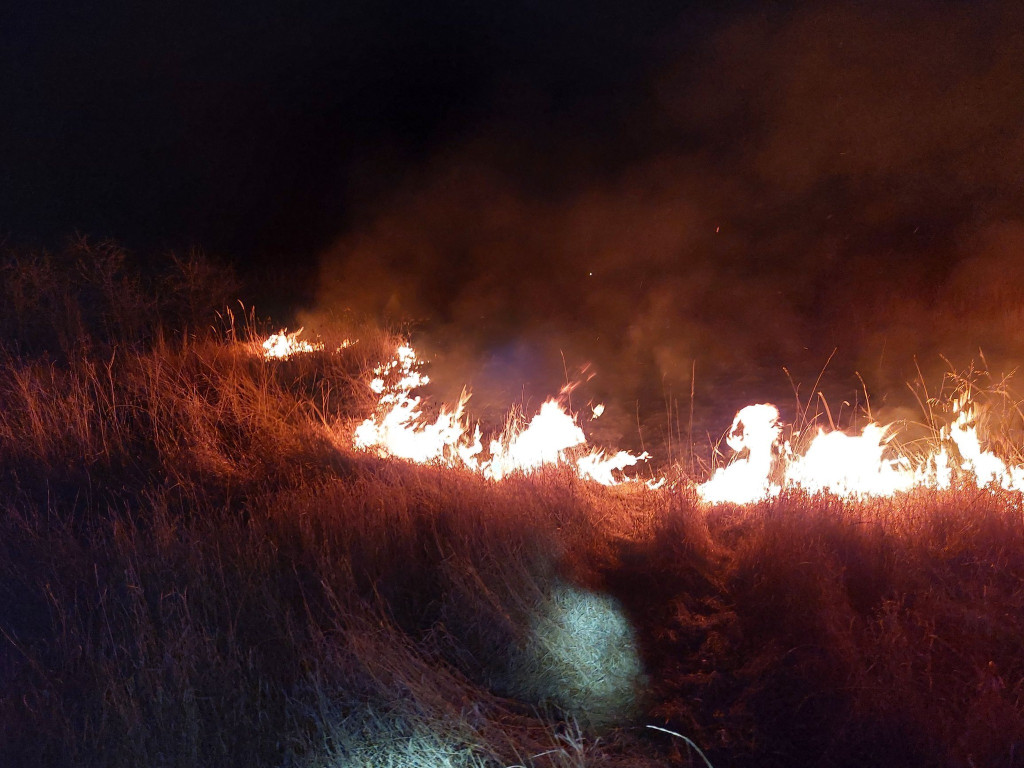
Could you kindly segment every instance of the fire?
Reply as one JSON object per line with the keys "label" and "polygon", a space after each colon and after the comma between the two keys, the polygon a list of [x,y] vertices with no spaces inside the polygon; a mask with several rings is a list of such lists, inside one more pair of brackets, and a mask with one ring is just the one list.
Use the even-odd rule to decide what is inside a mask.
{"label": "fire", "polygon": [[[699,496],[707,503],[751,503],[792,490],[854,498],[889,496],[919,488],[946,489],[956,484],[1024,492],[1024,466],[1010,464],[984,447],[977,431],[976,408],[967,391],[952,404],[952,421],[936,433],[930,450],[911,456],[900,450],[896,426],[871,423],[852,435],[840,430],[818,428],[812,437],[786,439],[778,407],[768,403],[746,406],[737,413],[725,441],[734,454],[731,462],[716,469],[707,481],[695,485]],[[591,449],[578,419],[555,399],[548,399],[528,421],[519,414],[510,415],[505,430],[485,442],[479,425],[471,424],[465,411],[470,396],[465,391],[454,406],[441,406],[433,418],[425,416],[423,400],[413,392],[430,382],[414,349],[408,345],[398,346],[393,360],[376,366],[370,388],[379,398],[375,413],[356,427],[351,439],[356,449],[387,457],[451,467],[463,467],[496,481],[516,473],[528,473],[549,465],[564,465],[581,477],[608,486],[626,481],[625,470],[649,459],[649,455]],[[265,359],[286,359],[296,354],[323,351],[324,342],[299,340],[303,329],[290,333],[284,330],[269,337],[262,345]],[[602,415],[603,403],[590,407],[593,419]],[[654,489],[667,483],[664,477],[647,481]],[[355,342],[345,340],[338,351]],[[805,446],[794,449],[791,439]]]}
{"label": "fire", "polygon": [[[465,396],[453,410],[442,408],[434,422],[425,422],[420,408],[421,398],[412,396],[411,391],[428,383],[430,378],[419,372],[417,355],[409,345],[397,348],[395,360],[375,368],[376,377],[370,383],[370,389],[379,395],[378,413],[375,418],[367,419],[356,428],[353,439],[355,447],[362,450],[372,450],[380,455],[408,459],[419,463],[438,462],[450,464],[454,457],[475,456],[478,439],[471,445],[465,438],[466,431],[463,416]],[[388,377],[394,377],[397,372],[398,378],[392,383],[387,383]]]}
{"label": "fire", "polygon": [[[263,357],[268,360],[273,359],[284,360],[298,354],[317,352],[325,350],[325,344],[318,340],[313,342],[297,339],[305,331],[303,326],[296,331],[289,333],[286,329],[282,329],[276,334],[270,336],[262,343]],[[356,342],[344,339],[336,351],[340,351],[351,346]]]}
{"label": "fire", "polygon": [[967,394],[959,400],[954,407],[957,417],[948,429],[948,437],[955,444],[962,459],[960,468],[974,477],[979,487],[994,485],[1004,489],[1020,491],[1024,490],[1024,466],[1008,466],[1002,459],[990,452],[983,449],[976,429],[974,409]]}
{"label": "fire", "polygon": [[585,435],[572,416],[565,412],[556,400],[548,400],[542,405],[538,414],[533,417],[526,428],[517,434],[511,434],[506,441],[493,440],[490,447],[491,459],[488,463],[488,474],[496,479],[515,471],[529,471],[545,465],[558,463],[564,456],[567,450],[586,443]]}
{"label": "fire", "polygon": [[746,450],[746,456],[739,458],[728,466],[717,469],[710,479],[698,488],[701,497],[711,503],[729,501],[736,503],[748,503],[776,494],[780,489],[770,481],[774,450],[782,432],[779,410],[772,404],[759,404],[743,407],[736,415],[726,441],[728,446],[738,454]]}
{"label": "fire", "polygon": [[544,466],[562,464],[572,467],[580,476],[607,485],[614,485],[622,480],[615,474],[647,458],[647,454],[637,455],[621,451],[609,456],[599,449],[580,455],[587,444],[586,436],[574,417],[554,399],[547,400],[525,426],[513,419],[501,434],[490,440],[486,452],[478,424],[470,427],[464,412],[468,396],[465,392],[455,408],[442,407],[433,421],[424,417],[420,398],[411,392],[430,381],[419,369],[420,362],[411,346],[398,347],[394,360],[375,369],[371,389],[379,395],[378,412],[356,428],[353,439],[356,448],[374,452],[383,457],[397,457],[417,462],[466,467],[496,481],[514,473],[530,472]]}
{"label": "fire", "polygon": [[296,338],[305,330],[301,327],[296,331],[289,333],[284,329],[266,339],[263,343],[264,357],[268,359],[286,359],[295,354],[319,351],[325,349],[322,343],[313,343]]}
{"label": "fire", "polygon": [[1011,466],[990,451],[983,449],[976,427],[973,407],[968,392],[952,405],[955,418],[949,426],[940,431],[934,449],[915,461],[891,447],[895,433],[894,425],[869,424],[858,434],[850,435],[838,430],[819,429],[803,453],[796,453],[788,442],[782,441],[778,409],[769,405],[748,406],[738,413],[726,443],[738,454],[730,464],[717,470],[708,481],[696,487],[700,496],[709,503],[727,502],[743,504],[775,496],[785,489],[798,489],[812,493],[827,493],[846,498],[890,496],[917,488],[946,489],[955,483],[1024,492],[1024,466]]}
{"label": "fire", "polygon": [[841,496],[886,496],[911,489],[919,480],[905,457],[885,458],[884,453],[892,436],[890,428],[869,423],[859,435],[848,435],[840,431],[827,432],[821,428],[803,455],[793,457],[786,466],[785,477],[787,484],[801,487],[810,492],[827,492]]}

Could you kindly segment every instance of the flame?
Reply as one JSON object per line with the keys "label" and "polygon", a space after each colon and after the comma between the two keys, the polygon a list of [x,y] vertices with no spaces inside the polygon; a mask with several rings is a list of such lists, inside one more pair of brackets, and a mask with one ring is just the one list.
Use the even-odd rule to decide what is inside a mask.
{"label": "flame", "polygon": [[967,393],[954,404],[956,418],[948,429],[948,437],[955,445],[962,459],[960,469],[973,476],[979,488],[993,485],[1008,490],[1024,491],[1024,466],[1008,466],[1002,459],[990,452],[983,449],[976,429],[974,408]]}
{"label": "flame", "polygon": [[[947,489],[955,483],[1024,492],[1024,466],[1011,466],[990,451],[983,449],[976,427],[973,405],[968,392],[953,405],[956,419],[940,432],[934,449],[915,462],[890,446],[895,433],[893,425],[868,424],[859,434],[850,435],[841,431],[819,428],[803,453],[796,453],[788,442],[782,442],[778,410],[770,405],[747,406],[737,414],[726,442],[738,455],[729,465],[717,469],[708,481],[697,486],[698,494],[708,503],[726,502],[744,504],[775,496],[785,489],[798,489],[811,493],[827,493],[846,498],[890,496],[916,488]],[[954,450],[962,461],[954,463]]]}
{"label": "flame", "polygon": [[268,359],[286,359],[295,354],[321,351],[325,346],[321,343],[311,343],[297,338],[305,329],[301,327],[296,331],[289,333],[284,329],[266,339],[263,343],[264,357]]}
{"label": "flame", "polygon": [[911,489],[919,480],[905,457],[885,458],[883,454],[892,435],[890,428],[871,423],[858,435],[848,435],[840,431],[827,432],[821,428],[803,456],[796,456],[786,465],[785,478],[787,484],[798,486],[810,492],[827,492],[840,496],[891,496],[897,492]]}
{"label": "flame", "polygon": [[566,450],[586,443],[585,435],[572,416],[565,412],[556,400],[548,400],[542,405],[538,414],[533,417],[526,428],[517,434],[510,435],[506,441],[493,440],[490,446],[491,460],[487,464],[487,474],[497,479],[515,471],[530,471],[546,464],[557,464],[564,456]]}
{"label": "flame", "polygon": [[[899,450],[896,426],[871,423],[855,434],[819,427],[800,452],[784,439],[779,409],[768,402],[746,406],[736,414],[725,441],[735,455],[730,463],[716,469],[707,481],[695,485],[699,496],[707,503],[748,504],[792,490],[854,498],[889,496],[917,488],[946,489],[956,484],[1024,492],[1024,466],[1010,464],[984,447],[977,430],[977,410],[968,390],[952,403],[953,420],[937,433],[931,449],[913,459]],[[650,458],[649,453],[611,452],[588,447],[587,438],[576,418],[555,399],[548,399],[529,420],[510,417],[505,430],[485,443],[479,425],[471,425],[465,413],[469,395],[465,390],[455,406],[441,406],[432,419],[425,416],[422,399],[412,393],[431,381],[420,369],[422,362],[411,345],[398,346],[394,359],[376,366],[370,388],[379,398],[375,414],[357,426],[351,436],[355,448],[382,456],[470,469],[494,480],[552,465],[566,465],[582,478],[613,486],[625,480],[624,470]],[[289,334],[285,328],[262,343],[264,359],[286,359],[296,354],[323,351],[324,342],[300,340],[303,328]],[[663,476],[646,482],[652,489],[664,486],[667,480]],[[592,419],[602,415],[604,404],[591,406]],[[356,342],[344,340],[338,352]]]}
{"label": "flame", "polygon": [[[272,334],[262,343],[263,357],[269,360],[274,359],[283,360],[298,354],[318,352],[325,350],[325,344],[318,340],[313,342],[297,339],[305,331],[303,326],[296,331],[289,333],[286,329],[282,329],[276,334]],[[349,347],[357,342],[346,339],[341,342],[336,351],[340,351]]]}
{"label": "flame", "polygon": [[464,412],[469,396],[464,392],[455,408],[442,407],[434,420],[424,417],[421,398],[411,392],[429,382],[429,377],[418,370],[421,363],[411,346],[401,346],[396,351],[395,359],[376,368],[369,387],[380,396],[377,413],[354,429],[353,442],[357,449],[374,452],[381,457],[397,457],[417,462],[466,467],[490,479],[499,480],[513,473],[528,473],[545,466],[564,464],[574,469],[579,476],[607,485],[614,485],[621,481],[617,473],[648,458],[647,454],[635,455],[622,450],[609,456],[598,449],[578,456],[587,443],[586,436],[574,417],[554,399],[547,400],[525,426],[513,419],[500,435],[490,440],[485,452],[479,425],[470,426]]}
{"label": "flame", "polygon": [[740,504],[753,502],[776,494],[780,488],[770,482],[774,450],[782,431],[779,421],[780,414],[777,408],[770,404],[757,404],[744,407],[736,415],[726,441],[729,447],[738,454],[745,451],[746,455],[727,466],[718,468],[707,482],[697,488],[702,498],[711,503],[729,501]]}
{"label": "flame", "polygon": [[[425,463],[439,461],[449,463],[452,455],[458,455],[468,446],[464,445],[465,427],[463,419],[464,396],[453,411],[443,408],[434,422],[425,422],[420,408],[421,398],[411,396],[412,390],[429,383],[429,377],[419,372],[416,352],[410,346],[399,346],[394,361],[377,366],[369,388],[379,396],[377,417],[366,420],[356,428],[353,438],[355,447],[362,450],[372,450],[382,457],[390,456]],[[398,379],[389,385],[387,377],[393,377],[397,371]]]}

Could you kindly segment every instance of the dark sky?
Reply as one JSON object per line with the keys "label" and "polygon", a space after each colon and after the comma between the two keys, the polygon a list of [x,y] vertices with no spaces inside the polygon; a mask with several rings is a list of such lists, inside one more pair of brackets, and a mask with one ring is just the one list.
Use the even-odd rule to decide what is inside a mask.
{"label": "dark sky", "polygon": [[786,395],[786,368],[805,394],[835,349],[825,381],[840,402],[864,382],[898,416],[907,376],[967,364],[983,348],[991,367],[1007,371],[1024,358],[1024,17],[1018,2],[643,3],[255,2],[240,3],[23,3],[1,22],[0,232],[9,242],[54,245],[75,232],[116,239],[142,253],[196,245],[232,261],[257,284],[256,294],[273,312],[303,308],[307,319],[353,310],[413,325],[433,354],[441,381],[473,383],[480,406],[536,396],[588,361],[597,372],[588,397],[613,401],[605,425],[610,439],[666,429],[673,403],[685,411],[695,369],[698,419],[728,423],[734,403]]}
{"label": "dark sky", "polygon": [[241,260],[253,257],[271,261],[286,252],[306,262],[351,222],[353,209],[387,193],[407,172],[439,150],[493,129],[532,135],[526,151],[555,151],[552,144],[584,130],[610,138],[628,117],[654,66],[671,53],[649,47],[672,38],[663,32],[705,19],[676,2],[642,3],[631,9],[619,3],[334,2],[254,3],[26,3],[6,12],[0,28],[3,56],[3,188],[0,192],[0,226],[16,239],[46,242],[75,230],[120,238],[136,246],[198,244]]}

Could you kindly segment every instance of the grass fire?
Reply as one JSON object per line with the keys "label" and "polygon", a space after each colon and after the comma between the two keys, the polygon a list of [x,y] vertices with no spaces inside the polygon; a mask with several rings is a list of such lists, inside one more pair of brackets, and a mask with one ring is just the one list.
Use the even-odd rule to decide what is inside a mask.
{"label": "grass fire", "polygon": [[11,766],[560,766],[1016,766],[1024,761],[1024,520],[1021,415],[1009,380],[953,370],[938,383],[920,382],[920,418],[880,424],[867,403],[840,424],[822,398],[797,399],[793,412],[762,402],[745,407],[692,466],[648,450],[592,445],[587,431],[602,418],[603,403],[579,404],[587,384],[573,381],[535,408],[525,401],[496,424],[474,418],[470,391],[452,405],[425,398],[430,362],[417,355],[415,340],[347,314],[308,333],[277,331],[237,301],[233,280],[197,255],[167,259],[162,272],[142,271],[116,246],[79,241],[57,254],[8,252],[0,268],[0,760]]}
{"label": "grass fire", "polygon": [[1024,15],[1021,0],[805,0],[790,2],[408,2],[80,3],[8,2],[0,37],[0,768],[1024,768]]}

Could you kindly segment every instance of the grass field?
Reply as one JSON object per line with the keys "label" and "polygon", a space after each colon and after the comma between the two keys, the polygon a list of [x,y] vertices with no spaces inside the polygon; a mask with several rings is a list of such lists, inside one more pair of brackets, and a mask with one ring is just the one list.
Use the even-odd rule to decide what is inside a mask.
{"label": "grass field", "polygon": [[920,491],[865,503],[791,492],[755,505],[704,505],[686,482],[661,489],[595,486],[559,468],[493,483],[466,472],[378,459],[350,450],[351,429],[373,406],[365,383],[398,339],[364,326],[351,348],[271,362],[253,354],[244,310],[230,318],[232,282],[199,256],[173,260],[161,272],[137,270],[116,247],[76,242],[61,254],[4,257],[0,302],[0,764],[14,766],[707,766],[869,766],[994,768],[1024,765],[1024,513],[1020,494],[971,489]]}

